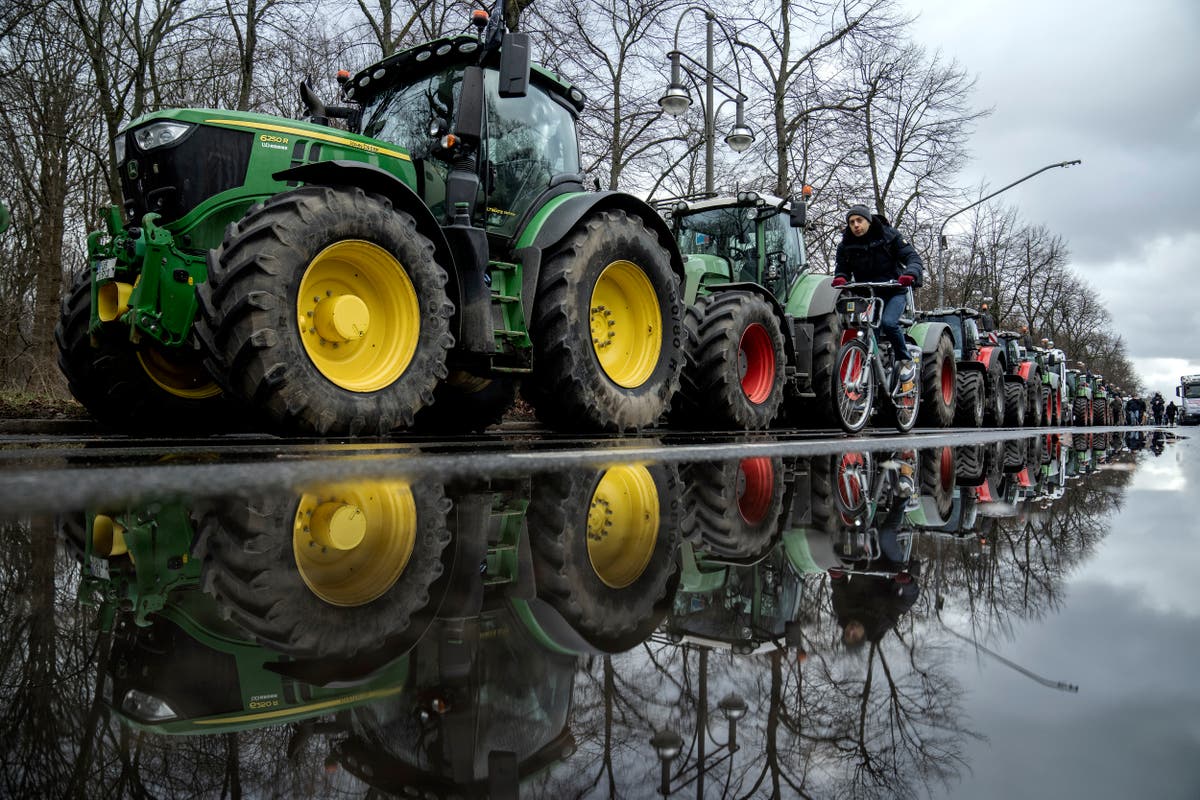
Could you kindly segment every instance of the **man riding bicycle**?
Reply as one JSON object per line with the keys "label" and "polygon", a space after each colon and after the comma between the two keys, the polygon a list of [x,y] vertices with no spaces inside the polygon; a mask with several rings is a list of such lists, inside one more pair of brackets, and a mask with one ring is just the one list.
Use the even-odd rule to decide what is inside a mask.
{"label": "man riding bicycle", "polygon": [[847,226],[837,250],[835,276],[831,286],[840,287],[851,281],[869,282],[898,281],[900,286],[893,290],[879,292],[884,302],[879,328],[883,339],[891,344],[897,367],[895,385],[899,386],[915,379],[915,366],[910,357],[899,321],[905,309],[908,287],[920,287],[923,265],[916,251],[882,215],[872,214],[865,205],[850,206],[846,216]]}

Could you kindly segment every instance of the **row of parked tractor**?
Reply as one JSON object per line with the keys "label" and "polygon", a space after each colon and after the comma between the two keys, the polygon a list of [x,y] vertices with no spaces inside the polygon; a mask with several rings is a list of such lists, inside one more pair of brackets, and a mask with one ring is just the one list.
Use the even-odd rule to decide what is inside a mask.
{"label": "row of parked tractor", "polygon": [[675,199],[654,207],[627,192],[586,190],[580,164],[576,120],[586,101],[577,86],[529,62],[528,35],[505,31],[498,8],[492,15],[477,11],[467,32],[409,48],[342,80],[341,105],[327,105],[302,83],[305,120],[209,109],[173,109],[144,114],[118,135],[115,148],[122,197],[88,240],[89,264],[65,296],[56,336],[59,364],[75,397],[103,424],[127,432],[188,432],[254,428],[311,435],[381,435],[399,429],[470,433],[501,421],[521,395],[548,426],[565,431],[630,431],[667,424],[683,428],[841,427],[854,433],[874,420],[898,427],[1110,422],[1102,380],[1068,368],[1065,354],[1053,348],[1024,348],[1008,333],[980,335],[972,309],[911,310],[904,323],[918,375],[893,376],[899,357],[876,343],[880,286],[833,287],[825,265],[812,265],[804,245],[811,191],[782,199],[753,193]]}

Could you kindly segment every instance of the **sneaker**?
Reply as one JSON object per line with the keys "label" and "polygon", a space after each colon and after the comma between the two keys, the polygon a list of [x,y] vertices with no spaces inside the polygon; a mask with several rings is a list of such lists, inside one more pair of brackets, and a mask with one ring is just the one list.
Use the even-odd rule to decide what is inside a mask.
{"label": "sneaker", "polygon": [[900,395],[910,393],[915,389],[917,376],[916,365],[913,360],[907,359],[902,361],[897,364],[895,386],[895,394]]}

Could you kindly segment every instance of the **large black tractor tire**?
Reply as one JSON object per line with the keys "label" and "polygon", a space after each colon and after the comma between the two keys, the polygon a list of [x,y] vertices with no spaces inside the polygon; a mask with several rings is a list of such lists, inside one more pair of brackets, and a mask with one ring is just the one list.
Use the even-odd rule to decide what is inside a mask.
{"label": "large black tractor tire", "polygon": [[1027,427],[1041,427],[1043,423],[1043,412],[1042,383],[1034,373],[1026,385],[1027,404],[1025,418]]}
{"label": "large black tractor tire", "polygon": [[960,486],[976,486],[983,482],[986,470],[987,451],[984,445],[976,444],[964,444],[956,447],[956,458],[955,471],[956,483]]}
{"label": "large black tractor tire", "polygon": [[449,326],[453,309],[446,292],[447,273],[434,259],[434,244],[418,231],[413,216],[394,208],[387,198],[355,188],[307,186],[279,194],[250,209],[242,220],[227,227],[222,245],[208,255],[209,281],[198,286],[203,322],[200,330],[212,354],[210,369],[229,392],[262,412],[284,431],[324,435],[380,435],[398,427],[410,427],[418,410],[432,403],[435,386],[447,376],[446,358],[453,341]]}
{"label": "large black tractor tire", "polygon": [[985,426],[990,427],[1004,427],[1007,407],[1003,366],[994,356],[984,372],[985,394]]}
{"label": "large black tractor tire", "polygon": [[1025,417],[1027,398],[1024,383],[1011,381],[1004,384],[1005,409],[1005,423],[1010,427],[1025,427],[1026,415]]}
{"label": "large black tractor tire", "polygon": [[779,527],[784,498],[784,476],[782,462],[778,459],[755,457],[738,460],[712,463],[698,462],[684,468],[684,507],[688,510],[686,535],[709,555],[722,559],[749,561],[761,556],[771,547]]}
{"label": "large black tractor tire", "polygon": [[946,428],[951,427],[954,423],[958,399],[957,394],[957,371],[952,339],[948,336],[941,336],[933,353],[922,354],[921,365],[921,377],[922,395],[920,413],[921,426]]}
{"label": "large black tractor tire", "polygon": [[787,426],[809,429],[835,427],[839,425],[838,416],[835,411],[836,395],[835,359],[838,352],[841,335],[840,321],[836,313],[832,312],[811,319],[814,325],[811,358],[811,370],[810,381],[813,397],[798,397],[791,381],[785,385],[785,399],[780,417]]}
{"label": "large black tractor tire", "polygon": [[730,291],[702,297],[685,311],[686,363],[681,376],[681,385],[672,406],[672,420],[695,427],[765,430],[772,424],[783,402],[785,369],[784,342],[779,321],[768,304],[756,294]]}
{"label": "large black tractor tire", "polygon": [[535,478],[527,517],[538,597],[549,603],[577,633],[597,648],[611,652],[634,646],[660,622],[678,581],[677,551],[681,536],[682,494],[678,476],[673,465],[618,465],[605,470],[582,468]]}
{"label": "large black tractor tire", "polygon": [[1028,441],[1024,439],[1012,439],[1004,441],[1003,460],[1003,465],[1006,472],[1018,472],[1027,464],[1028,454]]}
{"label": "large black tractor tire", "polygon": [[978,428],[983,426],[985,413],[985,394],[984,375],[976,371],[959,371],[956,378],[957,386],[957,394],[955,414],[955,424],[960,427],[967,427]]}
{"label": "large black tractor tire", "polygon": [[948,446],[920,450],[920,493],[923,498],[930,498],[937,515],[936,525],[944,525],[952,514],[957,472],[956,449]]}
{"label": "large black tractor tire", "polygon": [[333,484],[300,494],[281,491],[214,508],[202,518],[197,556],[202,558],[202,585],[215,598],[221,613],[252,634],[262,645],[295,658],[349,658],[363,651],[375,650],[408,635],[413,616],[429,610],[430,590],[444,569],[442,555],[451,539],[447,521],[450,505],[440,486],[387,481]]}
{"label": "large black tractor tire", "polygon": [[684,326],[679,284],[666,249],[641,220],[614,209],[588,216],[543,262],[530,332],[534,347],[534,372],[525,382],[525,395],[542,421],[557,429],[591,429],[617,432],[653,426],[664,415],[679,385],[679,376],[684,364]]}
{"label": "large black tractor tire", "polygon": [[126,433],[193,434],[240,426],[232,404],[204,368],[201,352],[186,345],[170,349],[147,343],[134,345],[119,331],[101,330],[93,340],[88,331],[91,315],[91,279],[89,271],[77,276],[61,303],[61,315],[55,329],[59,368],[65,377],[72,395],[104,426]]}
{"label": "large black tractor tire", "polygon": [[1075,427],[1084,427],[1090,424],[1089,415],[1089,401],[1083,397],[1073,399],[1072,406],[1072,425]]}
{"label": "large black tractor tire", "polygon": [[499,424],[508,410],[513,406],[517,393],[517,382],[508,376],[488,379],[480,378],[464,373],[451,372],[450,376],[436,387],[433,394],[434,402],[417,413],[413,426],[418,430],[427,432],[452,434],[457,433],[480,432],[493,425]]}

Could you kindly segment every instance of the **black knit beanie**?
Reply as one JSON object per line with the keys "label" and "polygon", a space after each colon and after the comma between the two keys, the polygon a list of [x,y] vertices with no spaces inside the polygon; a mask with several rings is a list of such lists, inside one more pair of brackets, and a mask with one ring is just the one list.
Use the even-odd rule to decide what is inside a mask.
{"label": "black knit beanie", "polygon": [[846,215],[846,220],[848,223],[850,216],[859,216],[870,222],[872,221],[872,214],[865,205],[857,204],[849,208]]}

